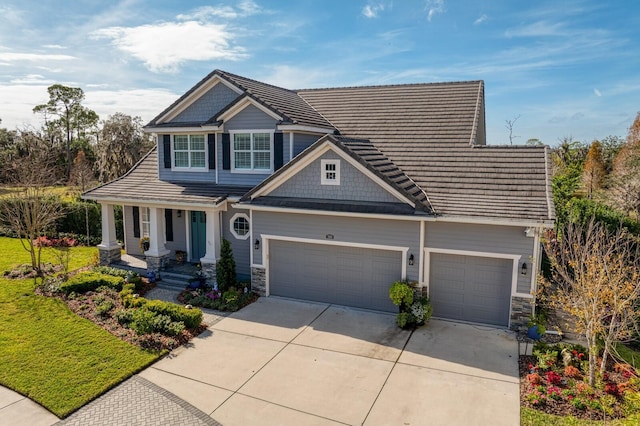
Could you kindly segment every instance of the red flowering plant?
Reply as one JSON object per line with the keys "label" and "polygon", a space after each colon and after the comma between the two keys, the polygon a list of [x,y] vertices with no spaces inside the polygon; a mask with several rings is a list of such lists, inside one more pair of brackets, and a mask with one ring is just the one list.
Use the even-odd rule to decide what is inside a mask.
{"label": "red flowering plant", "polygon": [[542,384],[542,377],[537,373],[531,373],[527,375],[527,379],[533,386]]}
{"label": "red flowering plant", "polygon": [[546,397],[545,395],[540,389],[536,388],[531,392],[526,395],[526,400],[532,404],[530,405],[537,406],[541,406],[546,404]]}
{"label": "red flowering plant", "polygon": [[617,384],[613,383],[606,383],[604,387],[604,392],[610,395],[617,396],[615,397],[620,396],[620,390]]}
{"label": "red flowering plant", "polygon": [[562,378],[559,374],[554,371],[549,371],[545,373],[546,379],[550,384],[554,385],[558,385],[562,383]]}
{"label": "red flowering plant", "polygon": [[547,397],[552,399],[555,400],[560,400],[562,396],[560,388],[556,386],[549,386],[547,389]]}

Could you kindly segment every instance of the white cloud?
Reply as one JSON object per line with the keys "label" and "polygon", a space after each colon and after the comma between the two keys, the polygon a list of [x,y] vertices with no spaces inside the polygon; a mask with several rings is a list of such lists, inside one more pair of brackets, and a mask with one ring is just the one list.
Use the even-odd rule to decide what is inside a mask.
{"label": "white cloud", "polygon": [[14,52],[0,52],[0,61],[15,62],[21,61],[32,62],[38,62],[51,60],[58,61],[63,61],[76,59],[75,57],[70,55],[54,54],[25,53]]}
{"label": "white cloud", "polygon": [[594,94],[598,97],[601,97],[602,95],[600,91],[596,88],[593,89]]}
{"label": "white cloud", "polygon": [[46,44],[41,47],[48,49],[66,49],[66,47],[58,44]]}
{"label": "white cloud", "polygon": [[391,4],[387,5],[382,2],[370,2],[362,8],[362,14],[367,18],[377,18],[380,12],[384,11],[387,8],[391,8]]}
{"label": "white cloud", "polygon": [[29,74],[23,77],[13,79],[9,82],[12,84],[32,84],[41,85],[45,84],[50,85],[54,83],[52,80],[47,79],[43,76],[39,74]]}
{"label": "white cloud", "polygon": [[234,31],[229,30],[226,25],[191,21],[177,23],[169,22],[152,25],[144,25],[136,27],[114,27],[106,28],[93,32],[92,36],[97,39],[104,38],[111,39],[113,44],[119,49],[144,62],[145,66],[153,72],[165,72],[174,73],[178,71],[181,64],[187,61],[200,61],[217,59],[236,60],[246,57],[245,48],[234,45]]}
{"label": "white cloud", "polygon": [[84,105],[96,111],[102,120],[107,119],[109,115],[119,112],[134,116],[140,116],[145,124],[158,114],[165,107],[172,104],[179,96],[179,95],[168,90],[152,88],[150,89],[114,90],[86,90]]}
{"label": "white cloud", "polygon": [[335,75],[331,69],[326,69],[315,66],[309,68],[305,68],[296,66],[282,65],[268,67],[269,73],[261,76],[257,76],[258,80],[289,89],[305,89],[310,88],[331,86],[331,78]]}
{"label": "white cloud", "polygon": [[486,14],[482,14],[481,16],[477,18],[474,22],[474,25],[478,25],[486,21],[487,21],[488,17]]}
{"label": "white cloud", "polygon": [[430,22],[435,15],[443,13],[446,11],[444,3],[444,0],[426,0],[426,6],[425,8],[428,12],[427,20]]}
{"label": "white cloud", "polygon": [[241,1],[236,8],[229,6],[203,6],[195,9],[189,13],[177,15],[177,19],[186,21],[195,20],[205,21],[212,17],[216,17],[226,19],[234,19],[241,18],[261,13],[263,9],[253,1]]}

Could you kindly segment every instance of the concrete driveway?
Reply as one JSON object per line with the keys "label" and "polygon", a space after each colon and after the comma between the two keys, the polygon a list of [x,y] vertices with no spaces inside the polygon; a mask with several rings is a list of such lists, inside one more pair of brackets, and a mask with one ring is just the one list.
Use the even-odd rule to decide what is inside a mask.
{"label": "concrete driveway", "polygon": [[493,328],[433,320],[428,325],[412,333],[400,330],[395,326],[394,315],[321,304],[303,302],[271,297],[265,298],[220,321],[186,347],[180,349],[139,374],[144,378],[182,398],[224,425],[279,425],[290,424],[323,425],[347,424],[354,425],[515,425],[519,424],[519,393],[517,369],[517,343],[510,332]]}

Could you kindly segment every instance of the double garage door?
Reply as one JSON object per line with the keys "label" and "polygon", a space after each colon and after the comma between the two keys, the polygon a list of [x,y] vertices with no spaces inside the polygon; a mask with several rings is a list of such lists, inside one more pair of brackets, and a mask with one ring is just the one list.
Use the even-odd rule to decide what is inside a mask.
{"label": "double garage door", "polygon": [[435,253],[430,253],[430,271],[429,290],[434,316],[451,319],[483,323],[508,327],[511,292],[513,261],[509,259],[505,259]]}
{"label": "double garage door", "polygon": [[388,295],[390,285],[402,277],[401,264],[401,252],[365,248],[271,240],[269,244],[269,294],[273,295],[392,312],[396,312],[397,308],[391,302]]}

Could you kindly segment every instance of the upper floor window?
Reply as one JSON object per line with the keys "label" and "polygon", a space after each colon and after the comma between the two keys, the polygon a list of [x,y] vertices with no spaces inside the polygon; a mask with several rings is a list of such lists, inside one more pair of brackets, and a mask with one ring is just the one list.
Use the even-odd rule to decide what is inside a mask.
{"label": "upper floor window", "polygon": [[180,169],[206,169],[206,147],[204,135],[173,135],[173,146],[173,167]]}
{"label": "upper floor window", "polygon": [[233,153],[232,157],[233,161],[232,169],[244,172],[247,171],[253,171],[266,172],[272,170],[272,157],[273,133],[266,131],[256,131],[252,132],[244,132],[232,133],[233,149]]}
{"label": "upper floor window", "polygon": [[321,160],[321,185],[340,185],[340,160]]}

